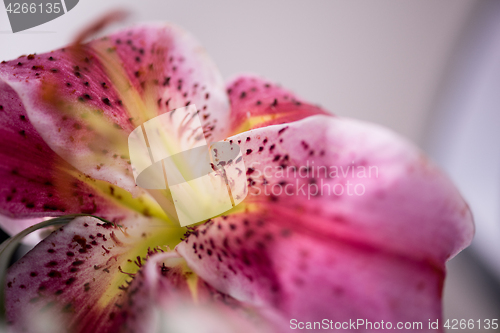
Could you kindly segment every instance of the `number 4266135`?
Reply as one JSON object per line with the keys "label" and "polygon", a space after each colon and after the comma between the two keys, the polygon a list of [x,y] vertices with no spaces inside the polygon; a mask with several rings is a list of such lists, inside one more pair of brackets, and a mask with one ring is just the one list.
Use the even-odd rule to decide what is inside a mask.
{"label": "number 4266135", "polygon": [[50,14],[53,13],[57,14],[61,12],[61,3],[44,3],[46,4],[40,3],[41,4],[33,3],[9,3],[6,9],[8,13],[20,14],[35,13],[46,13]]}
{"label": "number 4266135", "polygon": [[467,329],[491,329],[495,330],[499,328],[498,319],[480,319],[476,320],[470,319],[469,320],[463,319],[448,319],[443,326],[449,330],[458,329],[462,329],[460,330]]}

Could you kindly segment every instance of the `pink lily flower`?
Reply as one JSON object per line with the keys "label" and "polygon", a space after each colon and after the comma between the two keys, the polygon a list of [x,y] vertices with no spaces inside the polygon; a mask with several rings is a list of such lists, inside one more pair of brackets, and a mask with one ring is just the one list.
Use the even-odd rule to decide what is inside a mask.
{"label": "pink lily flower", "polygon": [[[423,322],[421,331],[436,331],[427,324],[441,318],[445,262],[471,243],[473,232],[472,213],[452,183],[417,148],[383,127],[334,116],[270,82],[251,75],[241,75],[225,85],[214,64],[192,36],[174,25],[144,25],[121,31],[104,38],[39,55],[30,55],[0,64],[0,212],[10,232],[15,233],[46,218],[74,214],[92,214],[76,218],[50,235],[9,269],[6,286],[6,309],[9,328],[14,332],[149,332],[160,326],[175,332],[286,332],[300,327],[316,329],[349,323],[345,331],[372,331],[369,325]],[[207,140],[237,142],[242,149],[248,183],[247,199],[230,211],[190,228],[181,228],[170,220],[157,203],[158,195],[136,187],[127,146],[128,134],[150,118],[190,104],[197,106]]]}

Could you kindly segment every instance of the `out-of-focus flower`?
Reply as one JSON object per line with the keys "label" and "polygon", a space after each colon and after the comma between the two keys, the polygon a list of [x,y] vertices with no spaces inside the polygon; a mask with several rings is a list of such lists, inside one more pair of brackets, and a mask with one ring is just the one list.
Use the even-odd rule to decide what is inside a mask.
{"label": "out-of-focus flower", "polygon": [[[105,223],[92,217],[79,217],[51,234],[9,269],[6,288],[7,318],[12,331],[112,332],[153,330],[159,326],[173,331],[222,332],[287,331],[296,322],[341,322],[360,319],[375,322],[423,322],[425,332],[428,321],[441,317],[441,297],[447,260],[469,244],[474,230],[470,210],[450,181],[415,147],[383,128],[353,120],[335,117],[265,80],[251,75],[240,76],[225,86],[213,63],[192,36],[172,25],[148,25],[131,28],[85,44],[74,45],[42,55],[30,55],[0,64],[0,210],[12,233],[46,217],[80,213],[94,215],[111,222]],[[169,220],[156,201],[164,199],[162,192],[144,191],[135,185],[128,153],[127,136],[133,129],[160,114],[192,104],[197,106],[207,140],[237,142],[243,151],[249,190],[246,200],[227,213],[191,228],[181,228]]]}

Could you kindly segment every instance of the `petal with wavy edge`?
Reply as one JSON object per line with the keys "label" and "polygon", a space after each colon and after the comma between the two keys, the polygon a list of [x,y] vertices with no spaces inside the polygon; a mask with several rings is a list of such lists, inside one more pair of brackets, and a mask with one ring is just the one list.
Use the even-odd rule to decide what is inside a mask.
{"label": "petal with wavy edge", "polygon": [[230,99],[231,107],[230,122],[231,120],[231,134],[235,134],[252,129],[271,125],[291,122],[296,121],[309,116],[320,114],[329,114],[325,110],[304,101],[291,92],[269,81],[254,75],[240,75],[227,83],[227,91]]}
{"label": "petal with wavy edge", "polygon": [[[293,123],[256,129],[228,139],[242,143],[250,190],[243,207],[231,215],[217,218],[193,231],[176,249],[198,275],[219,290],[245,302],[277,311],[285,318],[296,318],[303,321],[320,321],[324,318],[341,321],[362,318],[374,321],[387,320],[427,320],[441,316],[441,298],[445,261],[469,244],[473,233],[473,221],[468,207],[449,180],[413,146],[385,129],[353,120],[321,116],[315,116]],[[376,167],[377,174],[368,175],[370,165]],[[337,183],[336,193],[327,194],[327,186],[332,191]],[[338,173],[333,175],[331,167],[338,167]],[[352,184],[349,193],[346,186],[348,180]],[[340,185],[344,185],[344,192],[340,194]],[[328,167],[326,173],[319,166]],[[365,175],[357,173],[364,168]],[[314,192],[322,187],[324,192]]]}
{"label": "petal with wavy edge", "polygon": [[205,132],[210,139],[219,140],[224,137],[227,130],[225,120],[229,111],[229,107],[222,80],[213,64],[197,42],[187,33],[172,25],[140,26],[79,46],[72,46],[46,54],[24,57],[0,64],[0,81],[12,88],[18,95],[27,113],[26,118],[35,128],[49,147],[84,174],[98,180],[104,180],[121,187],[137,195],[138,190],[134,183],[128,159],[127,134],[146,120],[169,110],[192,103],[200,108]]}
{"label": "petal with wavy edge", "polygon": [[57,323],[57,327],[63,327],[63,332],[105,332],[121,326],[129,315],[130,300],[133,295],[132,290],[126,287],[131,283],[132,277],[144,263],[148,256],[162,248],[175,245],[184,230],[180,228],[169,228],[136,215],[123,223],[126,227],[105,223],[90,217],[78,218],[53,233],[12,266],[8,271],[6,294],[7,317],[12,328],[17,331],[25,329],[29,332],[34,331],[43,324]]}

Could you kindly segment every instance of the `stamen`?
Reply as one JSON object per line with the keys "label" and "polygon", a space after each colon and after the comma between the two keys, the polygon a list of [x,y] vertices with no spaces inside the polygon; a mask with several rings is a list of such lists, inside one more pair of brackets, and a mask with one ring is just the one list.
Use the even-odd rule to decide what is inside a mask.
{"label": "stamen", "polygon": [[141,267],[142,267],[141,257],[139,256],[137,256],[137,260],[133,262],[140,268]]}
{"label": "stamen", "polygon": [[131,273],[125,272],[121,269],[121,266],[118,266],[118,270],[122,273],[128,275],[132,277],[135,277],[135,273]]}

